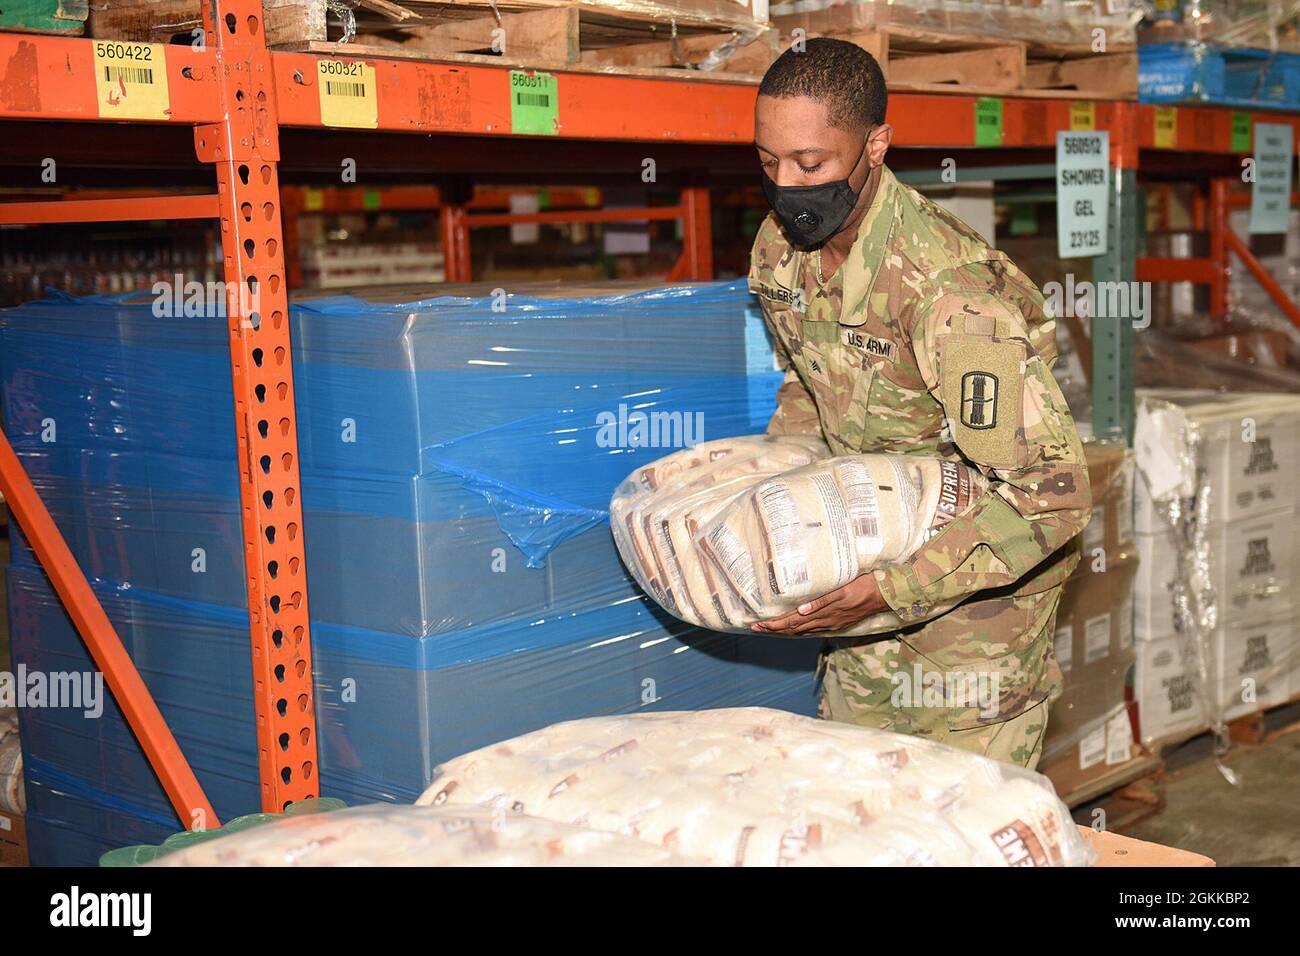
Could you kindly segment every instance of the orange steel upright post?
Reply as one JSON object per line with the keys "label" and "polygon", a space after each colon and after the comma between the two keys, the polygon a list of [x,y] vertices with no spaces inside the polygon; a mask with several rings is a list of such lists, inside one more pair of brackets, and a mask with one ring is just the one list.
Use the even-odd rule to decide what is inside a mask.
{"label": "orange steel upright post", "polygon": [[265,44],[261,0],[209,0],[202,5],[208,47],[215,48],[223,121],[195,128],[198,158],[214,165],[218,186],[237,434],[262,807],[267,812],[280,812],[290,803],[318,795],[318,766],[298,453],[278,175],[278,126],[272,57]]}
{"label": "orange steel upright post", "polygon": [[1213,178],[1210,183],[1209,224],[1210,236],[1210,258],[1212,270],[1209,284],[1210,290],[1210,313],[1213,320],[1222,321],[1226,318],[1229,257],[1227,233],[1230,228],[1229,218],[1229,197],[1232,181],[1224,178]]}

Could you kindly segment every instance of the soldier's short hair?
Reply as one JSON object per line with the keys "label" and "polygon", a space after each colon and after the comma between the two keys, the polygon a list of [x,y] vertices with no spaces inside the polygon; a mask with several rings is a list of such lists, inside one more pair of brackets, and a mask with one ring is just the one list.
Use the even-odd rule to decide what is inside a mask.
{"label": "soldier's short hair", "polygon": [[812,38],[803,42],[801,52],[797,45],[780,55],[765,73],[758,94],[779,97],[805,96],[826,104],[830,124],[841,129],[873,126],[884,122],[887,103],[886,83],[880,66],[872,55],[854,43],[834,38]]}

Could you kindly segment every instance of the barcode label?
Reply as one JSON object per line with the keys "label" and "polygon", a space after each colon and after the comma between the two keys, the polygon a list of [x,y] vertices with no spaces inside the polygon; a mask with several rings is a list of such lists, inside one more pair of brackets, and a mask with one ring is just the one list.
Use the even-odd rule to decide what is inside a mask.
{"label": "barcode label", "polygon": [[767,532],[775,568],[781,579],[778,593],[785,593],[808,582],[809,570],[805,556],[799,545],[801,526],[795,501],[787,486],[783,482],[773,481],[761,485],[756,493],[756,503]]}
{"label": "barcode label", "polygon": [[551,101],[549,95],[545,94],[516,91],[515,96],[515,101],[517,106],[548,108],[550,107]]}
{"label": "barcode label", "polygon": [[364,83],[329,80],[325,82],[326,94],[332,96],[342,96],[362,98],[366,97],[366,87]]}
{"label": "barcode label", "polygon": [[112,83],[117,82],[136,84],[152,85],[154,81],[154,75],[153,70],[149,68],[105,65],[103,68],[105,81]]}

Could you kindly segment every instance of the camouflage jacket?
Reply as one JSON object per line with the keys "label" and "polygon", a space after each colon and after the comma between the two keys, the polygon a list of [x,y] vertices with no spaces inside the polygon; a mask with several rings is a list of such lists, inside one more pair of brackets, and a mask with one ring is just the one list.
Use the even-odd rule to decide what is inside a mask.
{"label": "camouflage jacket", "polygon": [[1071,415],[1050,370],[1056,359],[1054,322],[1036,285],[968,226],[882,169],[875,196],[848,257],[829,282],[819,282],[817,255],[793,249],[770,214],[761,226],[753,248],[749,287],[759,298],[786,373],[770,433],[822,433],[834,453],[894,452],[961,457],[990,477],[990,489],[963,518],[950,522],[910,561],[875,572],[883,597],[907,622],[923,620],[933,606],[994,587],[1016,594],[1036,594],[1064,581],[1079,559],[1063,545],[1082,530],[1090,516],[1091,497],[1082,450]]}

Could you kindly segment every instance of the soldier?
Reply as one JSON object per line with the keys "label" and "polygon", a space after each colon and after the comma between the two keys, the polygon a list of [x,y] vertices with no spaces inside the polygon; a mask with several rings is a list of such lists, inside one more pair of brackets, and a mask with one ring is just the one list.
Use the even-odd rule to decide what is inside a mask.
{"label": "soldier", "polygon": [[[883,162],[892,138],[882,71],[871,55],[845,40],[813,39],[779,57],[764,76],[757,100],[754,136],[771,211],[754,242],[749,285],[760,300],[786,374],[768,433],[820,433],[836,455],[887,451],[964,459],[990,478],[990,489],[966,515],[949,523],[908,562],[876,571],[753,630],[791,635],[834,634],[881,610],[892,609],[908,624],[901,631],[871,638],[827,639],[823,654],[820,717],[927,737],[1031,768],[1038,763],[1050,702],[1059,696],[1062,678],[1053,653],[1054,620],[1063,584],[1079,559],[1067,545],[1090,517],[1091,497],[1080,438],[1051,370],[1055,360],[1054,321],[1037,286],[968,226],[896,179]],[[945,614],[935,606],[962,601]]]}

